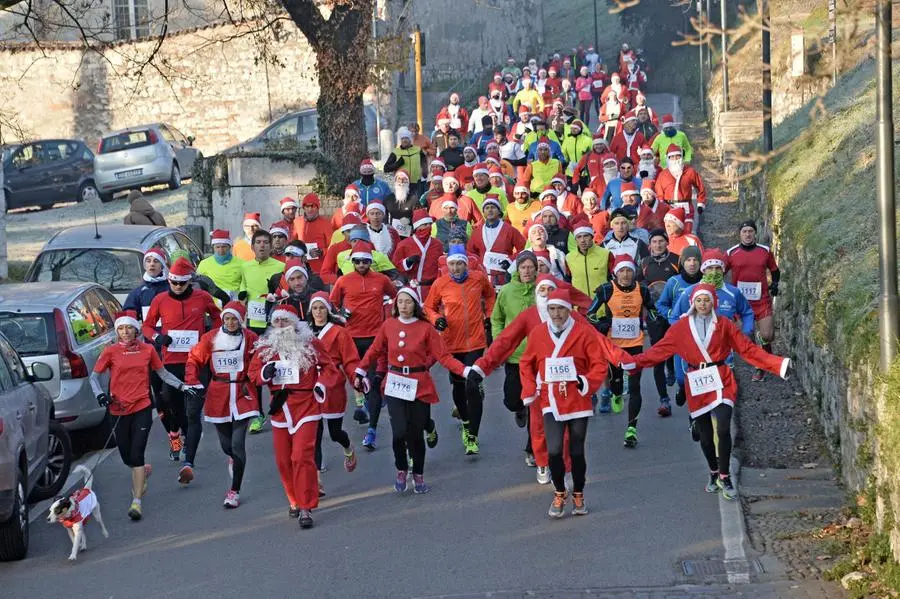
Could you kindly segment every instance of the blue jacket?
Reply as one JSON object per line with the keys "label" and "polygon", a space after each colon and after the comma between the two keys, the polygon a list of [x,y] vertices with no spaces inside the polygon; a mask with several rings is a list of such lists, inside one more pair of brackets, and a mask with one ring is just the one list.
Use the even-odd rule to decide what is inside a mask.
{"label": "blue jacket", "polygon": [[127,296],[123,306],[124,310],[132,310],[136,313],[139,320],[143,321],[143,308],[149,307],[151,302],[156,296],[169,290],[169,286],[167,280],[163,280],[158,282],[148,282],[144,281],[141,286],[134,289]]}
{"label": "blue jacket", "polygon": [[479,158],[482,161],[486,159],[486,147],[488,143],[492,141],[494,137],[493,130],[488,133],[483,130],[472,135],[467,144],[475,147]]}
{"label": "blue jacket", "polygon": [[[566,165],[567,163],[561,149],[560,144],[551,139],[549,141],[551,157],[559,160],[561,164]],[[529,147],[527,156],[527,160],[531,162],[537,159],[537,143],[532,143]]]}
{"label": "blue jacket", "polygon": [[375,178],[374,182],[370,187],[363,184],[361,179],[356,180],[353,184],[359,191],[360,201],[364,211],[370,200],[378,200],[384,204],[388,196],[392,193],[387,183],[381,179]]}
{"label": "blue jacket", "polygon": [[[608,182],[606,189],[601,199],[600,204],[601,210],[614,210],[622,206],[622,201],[620,196],[622,180],[617,177]],[[640,177],[634,176],[631,180],[639,191],[641,188],[642,182]]]}
{"label": "blue jacket", "polygon": [[656,308],[659,314],[670,322],[674,322],[671,316],[673,309],[686,288],[693,286],[693,283],[689,283],[685,281],[682,274],[678,274],[669,278],[661,294],[656,303]]}
{"label": "blue jacket", "polygon": [[[717,314],[730,319],[740,318],[742,331],[747,337],[752,337],[754,330],[754,313],[748,301],[738,288],[726,282],[717,291],[718,305]],[[673,323],[690,309],[690,295],[694,284],[686,288],[677,301],[669,316],[669,322]]]}

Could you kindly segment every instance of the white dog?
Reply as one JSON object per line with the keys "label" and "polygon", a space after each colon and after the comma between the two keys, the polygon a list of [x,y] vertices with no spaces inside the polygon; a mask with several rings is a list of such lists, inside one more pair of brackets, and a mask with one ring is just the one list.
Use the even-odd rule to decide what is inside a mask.
{"label": "white dog", "polygon": [[57,498],[50,507],[48,518],[48,523],[59,523],[66,528],[72,543],[72,548],[68,559],[72,561],[76,560],[80,550],[86,550],[87,548],[84,526],[91,517],[95,518],[101,529],[104,537],[109,537],[108,532],[102,520],[98,498],[92,489],[92,473],[85,467],[81,465],[75,467],[74,473],[82,472],[84,476],[84,486],[68,497]]}

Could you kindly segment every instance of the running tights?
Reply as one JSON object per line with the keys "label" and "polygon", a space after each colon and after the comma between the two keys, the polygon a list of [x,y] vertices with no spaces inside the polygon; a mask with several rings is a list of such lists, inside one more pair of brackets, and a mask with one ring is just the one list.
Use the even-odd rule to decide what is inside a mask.
{"label": "running tights", "polygon": [[[467,393],[466,379],[450,373],[453,401],[459,413],[460,419],[464,422],[468,422],[468,429],[470,434],[477,437],[479,433],[483,410],[483,394],[481,390],[472,394]],[[472,366],[483,354],[484,349],[472,350],[474,351],[454,353],[454,357],[466,366]]]}
{"label": "running tights", "polygon": [[[730,422],[733,408],[726,404],[720,404],[711,411],[701,415],[694,419],[694,426],[698,427],[701,447],[711,472],[717,471],[723,475],[728,475],[730,470],[730,458],[732,447],[732,440],[730,428]],[[713,414],[716,419],[716,430],[718,441],[718,458],[716,448],[712,419]]]}
{"label": "running tights", "polygon": [[[383,401],[380,386],[376,384],[374,379],[376,366],[374,361],[367,374],[368,379],[371,385],[370,391],[365,394],[365,400],[369,415],[369,421],[368,428],[377,429],[379,419]],[[353,340],[360,358],[364,356],[374,341],[374,337],[366,337],[364,338],[354,338]]]}
{"label": "running tights", "polygon": [[[654,366],[653,371],[654,380],[659,397],[668,397],[668,391],[666,383],[666,369],[674,373],[674,358],[670,357],[665,361]],[[665,319],[660,317],[656,323],[652,322],[648,322],[648,330],[651,346],[656,344],[663,338],[669,327],[668,323]]]}
{"label": "running tights", "polygon": [[[637,421],[642,407],[641,380],[641,370],[637,370],[632,374],[628,375],[629,394],[628,411],[628,426],[637,426]],[[610,384],[611,392],[615,395],[621,395],[623,392],[623,369],[616,366],[611,366],[611,379]],[[631,355],[636,355],[642,352],[642,347],[631,347],[622,349]]]}
{"label": "running tights", "polygon": [[145,466],[145,451],[153,419],[152,414],[152,408],[148,407],[136,412],[120,416],[112,416],[114,423],[114,434],[121,459],[125,465],[132,468]]}
{"label": "running tights", "polygon": [[243,477],[246,465],[246,458],[245,441],[249,424],[252,419],[251,418],[223,423],[214,423],[222,451],[233,460],[232,469],[233,473],[232,477],[231,490],[240,492]]}
{"label": "running tights", "polygon": [[585,442],[588,423],[588,417],[577,418],[565,421],[557,421],[552,413],[544,414],[544,432],[547,444],[551,477],[556,491],[562,492],[566,490],[564,481],[566,468],[563,453],[564,436],[567,429],[569,434],[569,450],[571,455],[573,486],[574,492],[583,492],[586,474]]}
{"label": "running tights", "polygon": [[315,453],[315,460],[317,469],[321,471],[323,458],[322,451],[322,444],[324,433],[324,429],[327,423],[330,439],[334,442],[339,444],[345,450],[350,447],[350,439],[348,433],[342,428],[343,417],[339,418],[323,418],[318,423]]}
{"label": "running tights", "polygon": [[423,475],[426,450],[424,435],[425,428],[430,419],[430,404],[418,400],[408,401],[392,397],[387,398],[393,438],[392,443],[394,455],[395,466],[398,471],[407,471],[409,467],[407,450],[412,457],[413,474]]}

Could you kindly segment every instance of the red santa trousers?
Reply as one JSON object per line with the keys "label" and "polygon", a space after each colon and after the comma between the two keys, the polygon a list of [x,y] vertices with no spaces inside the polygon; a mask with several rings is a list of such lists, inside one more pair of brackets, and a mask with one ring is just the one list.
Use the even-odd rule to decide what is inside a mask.
{"label": "red santa trousers", "polygon": [[285,428],[272,427],[272,434],[275,458],[281,481],[290,505],[302,509],[315,509],[318,505],[318,477],[314,457],[317,429],[317,421],[304,423],[293,435]]}

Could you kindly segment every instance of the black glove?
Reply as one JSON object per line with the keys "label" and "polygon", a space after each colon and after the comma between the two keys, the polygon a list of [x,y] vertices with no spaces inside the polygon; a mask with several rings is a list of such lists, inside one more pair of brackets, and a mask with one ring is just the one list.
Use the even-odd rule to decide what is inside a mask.
{"label": "black glove", "polygon": [[164,334],[158,334],[153,341],[155,345],[158,350],[165,346],[169,346],[173,341],[170,335]]}
{"label": "black glove", "polygon": [[205,395],[205,390],[200,388],[186,387],[182,390],[187,399],[195,400],[200,399]]}
{"label": "black glove", "polygon": [[372,384],[373,388],[380,389],[382,382],[387,374],[383,372],[375,372],[372,378]]}
{"label": "black glove", "polygon": [[788,366],[785,373],[784,380],[788,380],[789,379],[794,375],[795,372],[794,363],[792,359],[788,364]]}
{"label": "black glove", "polygon": [[577,381],[577,386],[578,392],[582,395],[587,395],[589,388],[589,383],[585,376],[578,376]]}
{"label": "black glove", "polygon": [[483,377],[475,368],[470,368],[466,379],[468,383],[474,383],[475,385],[479,384],[483,381]]}
{"label": "black glove", "polygon": [[698,204],[697,209],[698,214],[702,215],[704,211],[704,207],[703,205],[699,205]]}
{"label": "black glove", "polygon": [[412,255],[405,259],[407,269],[410,269],[415,266],[419,263],[421,259],[421,255]]}
{"label": "black glove", "polygon": [[323,254],[322,250],[318,248],[316,248],[309,251],[309,255],[310,259],[317,259],[322,258]]}
{"label": "black glove", "polygon": [[439,331],[445,331],[448,327],[448,323],[445,317],[439,317],[435,323],[435,328]]}
{"label": "black glove", "polygon": [[340,315],[344,317],[344,319],[349,320],[352,314],[351,310],[347,308],[342,308],[340,312]]}
{"label": "black glove", "polygon": [[268,412],[270,416],[274,415],[281,411],[288,397],[288,392],[285,388],[274,392],[273,391]]}
{"label": "black glove", "polygon": [[502,260],[499,264],[502,270],[507,271],[511,266],[511,262],[508,260]]}
{"label": "black glove", "polygon": [[110,404],[110,399],[107,394],[103,393],[99,393],[96,397],[98,403],[100,407],[107,408]]}
{"label": "black glove", "polygon": [[275,377],[276,371],[276,366],[274,362],[268,362],[263,368],[262,373],[264,380],[270,380]]}
{"label": "black glove", "polygon": [[639,176],[642,180],[648,177],[649,173],[648,171],[644,170],[640,171],[639,172]]}
{"label": "black glove", "polygon": [[247,291],[240,291],[237,297],[238,301],[245,302],[248,298],[249,296]]}
{"label": "black glove", "polygon": [[313,392],[315,397],[319,400],[324,400],[325,394],[323,387],[317,385],[313,387]]}
{"label": "black glove", "polygon": [[774,297],[778,295],[779,291],[778,284],[777,282],[773,282],[769,287],[769,291],[771,296]]}
{"label": "black glove", "polygon": [[686,401],[686,395],[685,388],[680,385],[675,395],[675,399],[676,405],[680,407],[684,405]]}

